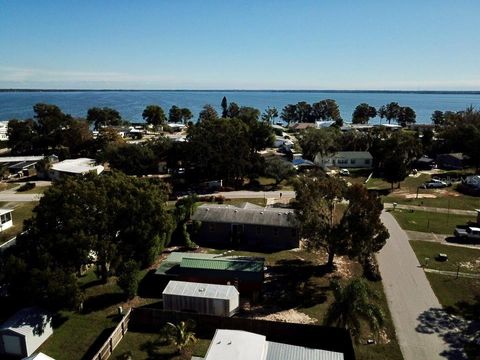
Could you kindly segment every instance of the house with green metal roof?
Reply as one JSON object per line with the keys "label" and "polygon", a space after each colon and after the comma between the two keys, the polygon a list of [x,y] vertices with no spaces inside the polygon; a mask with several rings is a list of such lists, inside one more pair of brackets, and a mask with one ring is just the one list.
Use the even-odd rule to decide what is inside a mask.
{"label": "house with green metal roof", "polygon": [[158,279],[163,280],[161,284],[165,284],[170,280],[174,280],[229,285],[235,285],[242,295],[254,295],[260,293],[264,279],[264,258],[252,257],[225,256],[221,254],[187,253],[182,252],[173,252],[160,264],[155,273]]}

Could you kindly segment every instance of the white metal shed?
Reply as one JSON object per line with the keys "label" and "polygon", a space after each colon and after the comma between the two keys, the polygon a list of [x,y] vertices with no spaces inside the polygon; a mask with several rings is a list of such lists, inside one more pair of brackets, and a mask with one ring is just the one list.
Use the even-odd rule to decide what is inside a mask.
{"label": "white metal shed", "polygon": [[235,286],[177,281],[171,280],[163,291],[163,305],[165,310],[189,312],[194,312],[204,314],[224,316],[231,316],[238,310],[239,304],[239,293]]}
{"label": "white metal shed", "polygon": [[51,324],[51,316],[43,310],[35,308],[26,308],[19,311],[4,323],[0,327],[0,354],[4,354],[16,356],[27,357],[34,353],[40,346],[53,332]]}

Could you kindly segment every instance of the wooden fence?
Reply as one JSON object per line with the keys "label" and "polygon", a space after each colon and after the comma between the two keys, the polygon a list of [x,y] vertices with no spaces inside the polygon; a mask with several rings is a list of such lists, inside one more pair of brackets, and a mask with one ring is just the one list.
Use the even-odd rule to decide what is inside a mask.
{"label": "wooden fence", "polygon": [[130,320],[131,312],[130,308],[112,333],[100,349],[92,358],[92,360],[104,360],[109,358],[115,348],[120,342],[123,338],[125,334],[128,330],[128,325]]}

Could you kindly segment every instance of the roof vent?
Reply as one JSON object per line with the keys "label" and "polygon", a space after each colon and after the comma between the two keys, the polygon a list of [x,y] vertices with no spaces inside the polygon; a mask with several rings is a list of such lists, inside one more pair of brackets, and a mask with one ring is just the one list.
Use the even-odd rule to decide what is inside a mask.
{"label": "roof vent", "polygon": [[232,341],[230,341],[226,344],[229,345],[233,344],[232,343]]}
{"label": "roof vent", "polygon": [[265,213],[262,211],[259,213],[263,215]]}
{"label": "roof vent", "polygon": [[198,291],[200,292],[204,292],[205,290],[205,288],[199,288]]}
{"label": "roof vent", "polygon": [[218,340],[217,345],[221,344],[221,341],[219,341]]}
{"label": "roof vent", "polygon": [[234,210],[235,213],[238,213],[238,210]]}

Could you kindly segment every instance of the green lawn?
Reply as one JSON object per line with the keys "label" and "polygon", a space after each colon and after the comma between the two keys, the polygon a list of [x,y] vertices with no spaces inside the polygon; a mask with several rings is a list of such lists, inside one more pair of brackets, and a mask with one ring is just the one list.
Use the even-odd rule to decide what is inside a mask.
{"label": "green lawn", "polygon": [[[107,284],[100,284],[92,270],[83,277],[79,279],[79,283],[85,290],[86,299],[84,303],[84,310],[82,313],[67,311],[60,312],[60,320],[56,326],[54,333],[41,347],[39,350],[56,359],[82,360],[94,355],[111,333],[120,319],[117,314],[118,305],[123,305],[124,296],[116,283],[116,278],[111,277]],[[158,301],[158,299],[139,299],[136,305],[140,306],[147,303]],[[148,272],[145,270],[142,273],[143,276]]]}
{"label": "green lawn", "polygon": [[[443,307],[449,311],[455,314],[461,315],[467,318],[471,317],[470,311],[476,303],[477,308],[480,301],[480,279],[474,279],[451,276],[433,273],[426,273],[433,290]],[[424,265],[425,257],[429,257],[428,268],[439,270],[456,271],[459,263],[464,265],[460,267],[460,272],[476,273],[480,273],[480,259],[480,250],[445,245],[441,244],[422,241],[409,241],[420,263]],[[445,262],[436,261],[435,256],[439,253],[444,253],[448,255],[449,260]]]}
{"label": "green lawn", "polygon": [[472,319],[474,316],[475,308],[477,313],[477,321],[478,319],[478,312],[480,308],[480,280],[476,279],[460,278],[456,279],[455,277],[432,273],[426,273],[427,277],[431,285],[433,290],[442,306],[449,312],[458,315],[460,315],[468,319]]}
{"label": "green lawn", "polygon": [[397,210],[390,212],[396,219],[402,228],[405,230],[424,232],[432,232],[432,233],[452,235],[456,225],[466,224],[469,221],[476,221],[476,216],[469,216],[450,214],[439,213],[420,211],[401,210],[397,209]]}
{"label": "green lawn", "polygon": [[[401,204],[412,205],[450,209],[472,210],[480,208],[480,197],[477,197],[465,195],[459,193],[459,196],[440,196],[436,198],[431,198],[407,199],[402,197],[394,196],[389,196],[383,197],[383,202],[387,203],[391,203],[395,202]],[[427,189],[429,190],[422,189],[419,194],[428,193],[432,193],[437,190]]]}
{"label": "green lawn", "polygon": [[126,354],[130,355],[132,359],[139,360],[164,359],[175,360],[188,360],[192,355],[203,357],[207,352],[211,339],[199,339],[195,344],[188,347],[183,355],[176,354],[176,350],[173,345],[165,344],[162,340],[159,334],[133,332],[129,331],[125,336],[112,354],[111,359],[124,359]]}
{"label": "green lawn", "polygon": [[[39,203],[36,202],[21,202],[15,203],[14,210],[12,215],[13,221],[13,226],[10,228],[0,233],[0,244],[4,243],[17,235],[23,230],[23,224],[24,220],[29,219],[32,215],[33,208]],[[9,204],[5,203],[0,203],[0,207],[10,206]]]}
{"label": "green lawn", "polygon": [[[430,259],[427,267],[432,269],[450,271],[457,271],[458,266],[460,263],[460,272],[480,274],[480,249],[474,249],[447,245],[426,241],[410,241],[410,244],[422,265],[424,264],[427,257]],[[448,261],[438,261],[434,258],[440,253],[448,254]]]}

